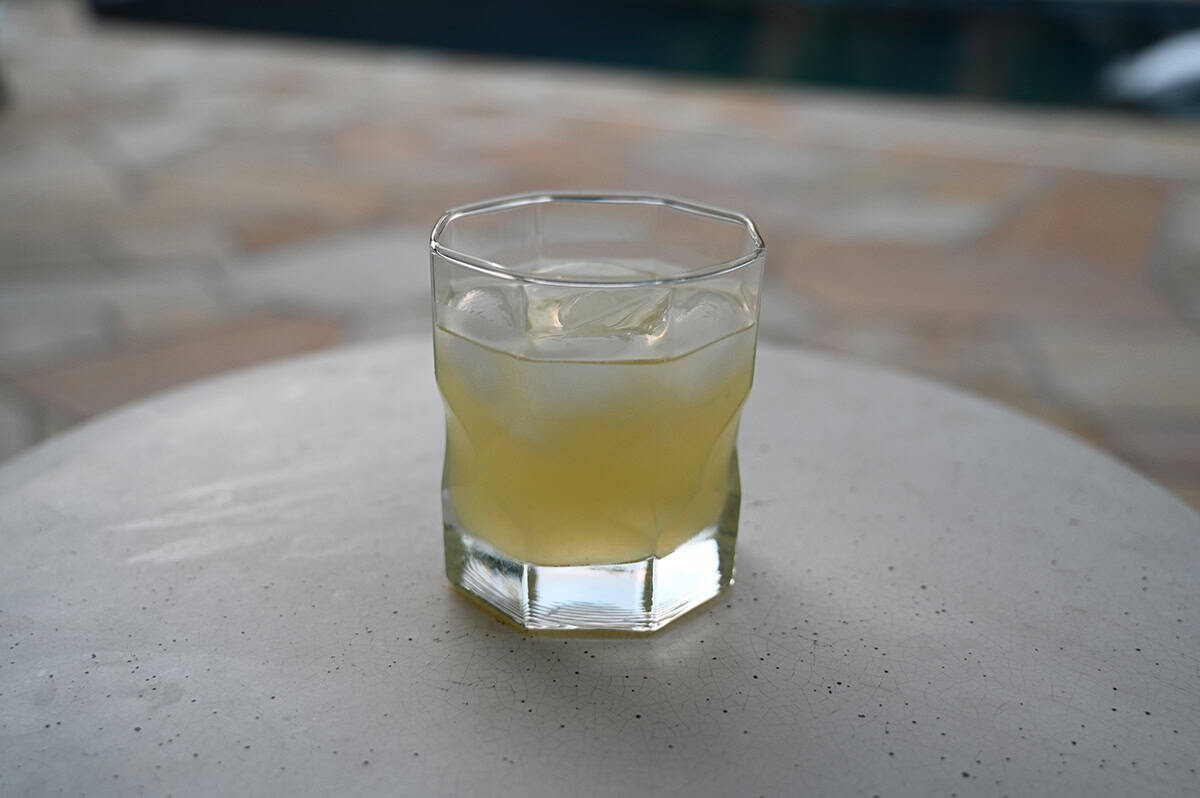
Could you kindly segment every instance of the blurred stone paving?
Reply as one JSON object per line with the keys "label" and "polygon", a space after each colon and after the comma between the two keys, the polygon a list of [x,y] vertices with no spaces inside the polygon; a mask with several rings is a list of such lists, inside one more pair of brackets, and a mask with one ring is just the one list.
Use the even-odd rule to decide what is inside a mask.
{"label": "blurred stone paving", "polygon": [[74,2],[0,3],[0,71],[8,99],[0,114],[0,459],[96,414],[164,388],[240,366],[348,342],[429,331],[427,233],[442,209],[506,193],[559,188],[661,192],[742,210],[758,220],[770,249],[762,337],[914,372],[982,394],[1082,436],[1200,507],[1200,125],[1110,115],[1039,111],[640,75],[616,71],[95,22]]}

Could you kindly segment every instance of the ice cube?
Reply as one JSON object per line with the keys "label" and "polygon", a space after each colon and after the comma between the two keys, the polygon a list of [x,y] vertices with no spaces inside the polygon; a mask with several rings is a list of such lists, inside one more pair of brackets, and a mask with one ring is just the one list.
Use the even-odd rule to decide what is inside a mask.
{"label": "ice cube", "polygon": [[[661,335],[667,324],[671,290],[661,286],[613,287],[589,287],[531,284],[526,286],[526,330],[533,339],[650,336]],[[593,264],[560,264],[547,273],[558,279],[605,280],[612,282],[637,282],[654,278],[654,273],[622,264],[597,263]]]}
{"label": "ice cube", "polygon": [[681,399],[704,395],[736,375],[740,369],[748,369],[753,361],[754,343],[752,326],[754,319],[750,309],[735,295],[722,291],[712,291],[701,288],[678,288],[676,292],[671,321],[671,340],[664,356],[675,357],[686,355],[686,367],[675,372],[668,389],[678,392]]}
{"label": "ice cube", "polygon": [[694,287],[681,287],[676,290],[671,309],[671,321],[672,335],[690,349],[718,339],[750,325],[754,320],[747,307],[738,297],[726,292]]}
{"label": "ice cube", "polygon": [[524,326],[522,322],[524,297],[518,286],[500,285],[462,287],[450,294],[442,304],[439,321],[439,326],[470,339],[497,346],[510,342],[523,333]]}
{"label": "ice cube", "polygon": [[544,286],[529,286],[527,313],[528,332],[535,337],[590,337],[603,336],[660,336],[667,325],[670,290],[662,287],[571,289]]}

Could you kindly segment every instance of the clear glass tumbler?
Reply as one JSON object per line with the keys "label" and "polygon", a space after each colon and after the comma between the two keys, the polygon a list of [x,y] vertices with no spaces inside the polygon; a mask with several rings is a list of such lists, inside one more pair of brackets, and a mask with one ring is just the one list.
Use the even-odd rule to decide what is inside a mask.
{"label": "clear glass tumbler", "polygon": [[765,247],[752,221],[743,215],[661,197],[540,194],[505,198],[448,211],[431,234],[435,371],[445,406],[447,433],[442,489],[446,570],[451,581],[528,629],[655,630],[717,594],[731,580],[741,491],[735,442],[741,410],[751,385]]}

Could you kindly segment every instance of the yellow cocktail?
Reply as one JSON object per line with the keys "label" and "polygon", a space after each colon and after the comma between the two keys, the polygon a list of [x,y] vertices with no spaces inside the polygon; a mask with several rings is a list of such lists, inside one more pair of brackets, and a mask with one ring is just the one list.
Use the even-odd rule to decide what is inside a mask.
{"label": "yellow cocktail", "polygon": [[453,582],[529,629],[654,630],[712,597],[731,581],[741,494],[736,446],[739,417],[751,386],[764,247],[752,223],[744,216],[664,198],[530,194],[450,211],[435,226],[431,242],[435,369],[447,420],[442,493],[446,572]]}

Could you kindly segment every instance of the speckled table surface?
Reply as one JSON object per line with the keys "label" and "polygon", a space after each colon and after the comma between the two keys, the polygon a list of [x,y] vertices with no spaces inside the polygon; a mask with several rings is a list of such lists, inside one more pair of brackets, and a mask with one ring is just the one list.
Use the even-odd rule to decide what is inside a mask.
{"label": "speckled table surface", "polygon": [[736,586],[718,600],[654,637],[526,636],[452,593],[442,573],[438,490],[442,423],[427,340],[400,340],[317,355],[213,380],[131,406],[35,448],[0,468],[0,522],[6,554],[0,561],[0,794],[556,795],[1194,795],[1200,788],[1200,515],[1109,457],[1034,421],[937,385],[812,354],[764,346],[741,433],[744,503]]}

